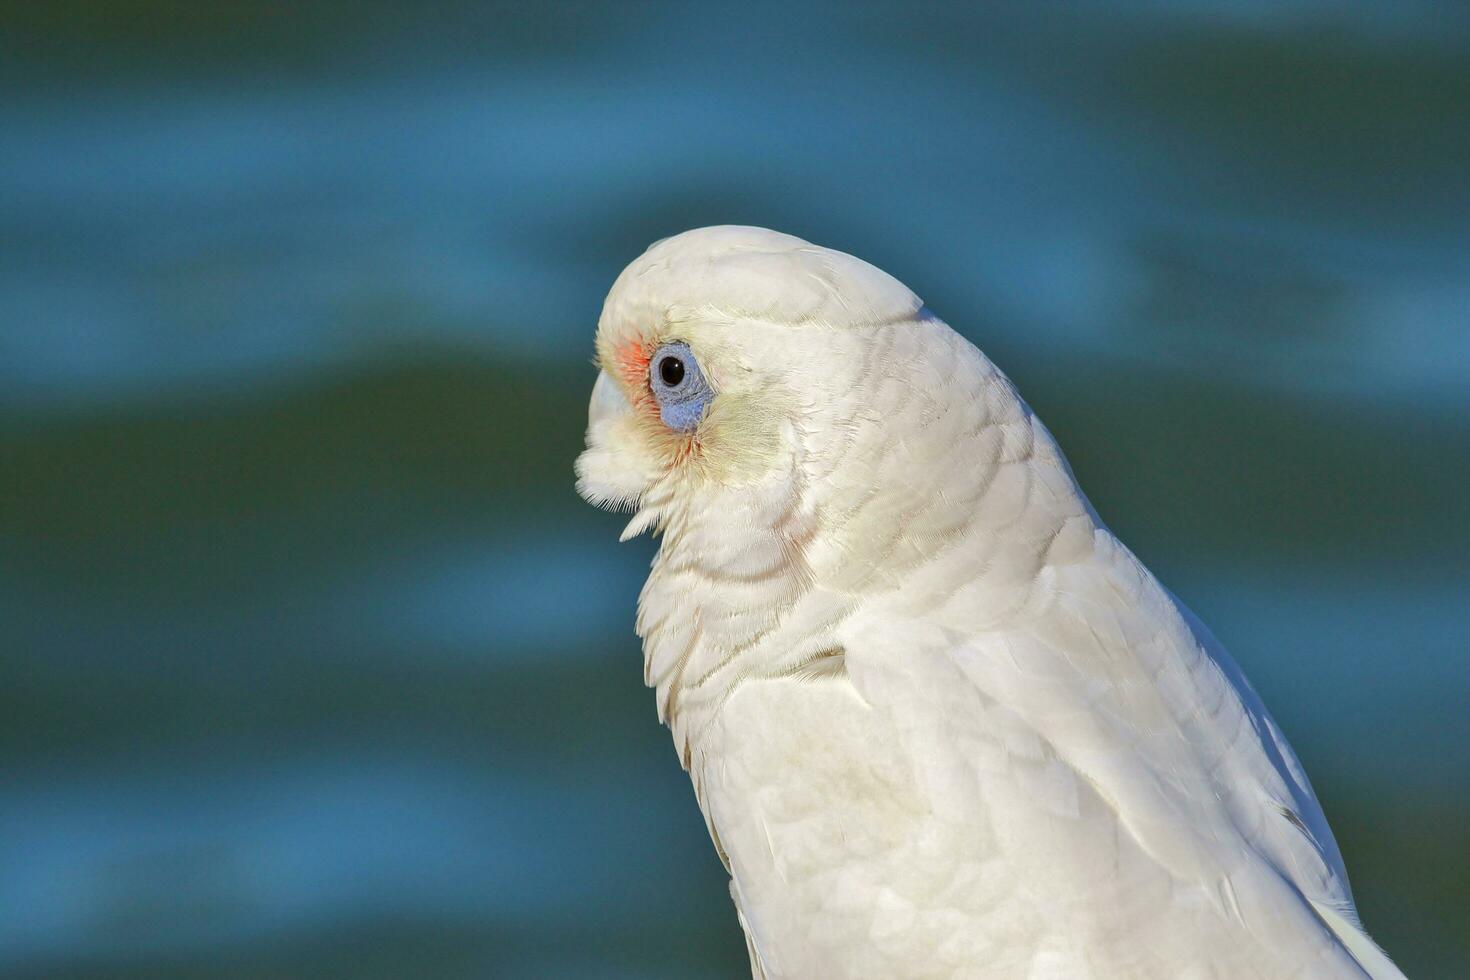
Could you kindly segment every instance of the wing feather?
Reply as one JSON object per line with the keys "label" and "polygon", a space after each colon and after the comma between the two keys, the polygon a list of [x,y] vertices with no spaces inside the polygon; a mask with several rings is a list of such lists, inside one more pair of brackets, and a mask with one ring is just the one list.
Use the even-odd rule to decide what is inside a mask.
{"label": "wing feather", "polygon": [[[1028,614],[971,635],[923,621],[863,619],[848,642],[850,671],[864,697],[899,714],[941,714],[951,730],[915,741],[916,751],[933,755],[936,745],[970,745],[971,774],[1013,853],[1033,862],[1030,874],[1053,876],[1052,894],[1074,894],[1115,970],[1127,945],[1150,934],[1175,958],[1179,976],[1203,963],[1239,964],[1231,975],[1402,977],[1355,923],[1351,894],[1339,850],[1301,767],[1259,699],[1218,642],[1108,531],[1099,527],[1092,555],[1037,576],[1046,595],[1027,604]],[[936,709],[938,691],[960,683],[979,695],[967,719]],[[1169,922],[1198,922],[1204,915],[1216,926],[1180,930],[1194,939],[1177,945],[1164,933]]]}

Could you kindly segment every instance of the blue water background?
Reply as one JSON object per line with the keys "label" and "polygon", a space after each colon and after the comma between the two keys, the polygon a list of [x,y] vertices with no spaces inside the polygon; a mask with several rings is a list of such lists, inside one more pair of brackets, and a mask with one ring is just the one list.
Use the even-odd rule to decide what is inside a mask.
{"label": "blue water background", "polygon": [[652,544],[615,544],[619,521],[577,501],[571,483],[591,382],[591,338],[602,296],[621,267],[654,239],[708,222],[768,224],[860,255],[895,273],[1008,371],[1062,443],[1101,514],[1230,647],[1302,755],[1342,843],[1365,922],[1413,977],[1470,974],[1470,180],[1470,19],[1462,7],[1409,4],[837,5],[182,5],[136,2],[0,6],[0,974],[12,976],[738,977],[745,955],[717,861],[642,676],[632,612]]}

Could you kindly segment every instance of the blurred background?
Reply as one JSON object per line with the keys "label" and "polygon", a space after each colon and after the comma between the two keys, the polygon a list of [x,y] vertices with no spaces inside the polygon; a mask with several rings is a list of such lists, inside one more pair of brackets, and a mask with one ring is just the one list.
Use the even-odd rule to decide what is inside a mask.
{"label": "blurred background", "polygon": [[865,257],[903,280],[1006,369],[1061,441],[1102,516],[1221,635],[1296,744],[1338,834],[1366,924],[1413,978],[1470,976],[1470,10],[1408,3],[1208,2],[1002,7],[447,4],[0,0],[0,967],[4,977],[739,977],[744,946],[689,786],[643,685],[632,612],[653,544],[614,542],[623,521],[582,504],[573,493],[600,301],[619,269],[655,239],[709,222],[766,224]]}

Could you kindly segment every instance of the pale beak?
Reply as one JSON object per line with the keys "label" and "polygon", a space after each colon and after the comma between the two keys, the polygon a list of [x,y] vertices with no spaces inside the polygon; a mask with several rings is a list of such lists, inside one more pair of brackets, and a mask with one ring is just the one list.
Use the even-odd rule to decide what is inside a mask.
{"label": "pale beak", "polygon": [[595,427],[601,421],[611,419],[631,411],[631,406],[621,389],[605,371],[600,371],[593,388],[588,410],[589,428]]}

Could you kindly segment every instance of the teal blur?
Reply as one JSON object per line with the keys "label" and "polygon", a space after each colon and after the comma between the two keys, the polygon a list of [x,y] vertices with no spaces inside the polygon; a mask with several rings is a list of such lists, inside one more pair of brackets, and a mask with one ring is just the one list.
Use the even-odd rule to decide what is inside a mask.
{"label": "teal blur", "polygon": [[745,955],[719,865],[642,675],[632,613],[653,543],[615,544],[621,521],[579,502],[571,485],[592,383],[591,342],[602,296],[620,269],[654,239],[709,223],[763,224],[862,256],[898,276],[1005,369],[1057,436],[1102,516],[1230,647],[1300,752],[1340,840],[1364,922],[1411,977],[1470,976],[1470,240],[1470,17],[1464,8],[1354,3],[932,5],[308,4],[0,1],[0,975],[19,977],[740,977]]}

